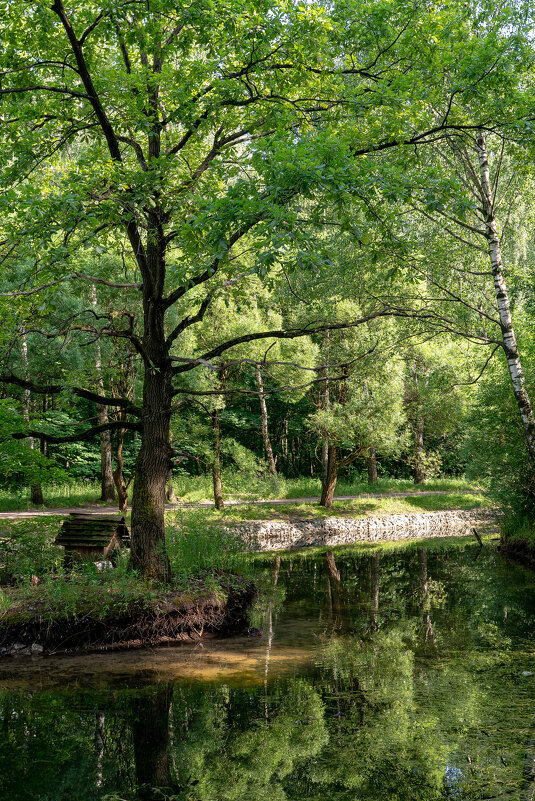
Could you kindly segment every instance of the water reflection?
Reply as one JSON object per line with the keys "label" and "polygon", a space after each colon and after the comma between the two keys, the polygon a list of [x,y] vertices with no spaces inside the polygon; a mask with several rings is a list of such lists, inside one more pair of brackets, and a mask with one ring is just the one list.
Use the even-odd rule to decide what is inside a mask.
{"label": "water reflection", "polygon": [[321,556],[271,558],[257,567],[262,590],[254,624],[263,627],[263,638],[251,641],[245,638],[193,648],[74,659],[23,660],[0,666],[0,788],[1,801],[65,801],[73,799],[108,801],[261,801],[465,801],[488,798],[518,801],[529,798],[533,783],[535,676],[522,675],[534,671],[533,636],[535,575],[505,562],[487,545],[475,561],[476,546],[443,544],[394,552],[353,550],[327,552]]}

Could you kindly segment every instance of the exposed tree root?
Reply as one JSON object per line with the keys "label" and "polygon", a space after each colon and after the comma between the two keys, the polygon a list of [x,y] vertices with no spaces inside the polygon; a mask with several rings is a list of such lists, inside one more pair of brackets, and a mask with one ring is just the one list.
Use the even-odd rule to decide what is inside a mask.
{"label": "exposed tree root", "polygon": [[7,614],[0,623],[0,654],[7,655],[41,652],[49,654],[75,651],[102,651],[122,648],[143,647],[197,640],[205,636],[225,636],[248,630],[248,612],[256,593],[254,585],[245,581],[240,585],[230,588],[226,599],[213,595],[206,595],[190,600],[185,600],[184,595],[170,591],[147,603],[137,601],[129,605],[121,614],[99,618],[87,615],[47,619],[40,615],[21,621],[19,608],[13,620]]}

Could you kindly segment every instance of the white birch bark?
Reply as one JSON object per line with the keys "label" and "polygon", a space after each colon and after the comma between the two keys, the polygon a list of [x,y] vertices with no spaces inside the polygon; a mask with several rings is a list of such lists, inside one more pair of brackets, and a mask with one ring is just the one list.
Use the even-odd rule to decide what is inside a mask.
{"label": "white birch bark", "polygon": [[497,231],[494,209],[494,201],[490,175],[485,132],[479,132],[477,139],[477,147],[480,171],[481,187],[481,197],[485,222],[486,234],[502,335],[503,345],[513,390],[519,411],[531,463],[535,466],[535,418],[530,398],[525,387],[525,381],[513,325],[507,288],[503,273],[503,265],[500,240]]}

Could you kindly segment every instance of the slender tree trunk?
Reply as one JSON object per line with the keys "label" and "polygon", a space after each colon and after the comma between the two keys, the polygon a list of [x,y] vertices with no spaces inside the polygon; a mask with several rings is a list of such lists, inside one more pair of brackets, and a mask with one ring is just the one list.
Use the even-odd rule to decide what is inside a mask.
{"label": "slender tree trunk", "polygon": [[[115,502],[115,489],[113,472],[111,436],[110,431],[102,431],[100,435],[101,469],[101,493],[100,500],[107,502]],[[102,358],[99,340],[96,343],[95,365],[97,384],[100,394],[104,395],[104,383],[102,375]],[[107,406],[100,404],[96,404],[97,418],[99,425],[104,425],[108,423],[108,415]],[[92,283],[91,294],[91,303],[93,307],[97,306],[96,288]]]}
{"label": "slender tree trunk", "polygon": [[[326,483],[328,474],[329,442],[329,438],[327,434],[322,436],[321,472],[322,485]],[[321,401],[321,406],[323,410],[327,410],[329,408],[330,400],[328,374],[328,369],[324,368],[323,372],[325,377],[323,395]]]}
{"label": "slender tree trunk", "polygon": [[177,503],[178,499],[175,493],[173,483],[173,472],[170,467],[168,474],[166,495],[168,502],[173,503]]}
{"label": "slender tree trunk", "polygon": [[[41,482],[32,482],[30,485],[30,495],[32,504],[41,506],[45,504]],[[21,350],[22,360],[24,364],[26,379],[28,376],[28,351],[26,338],[24,330],[21,340]],[[25,389],[24,394],[23,414],[25,421],[29,423],[30,417],[30,391]],[[36,442],[34,438],[30,438],[30,447],[33,451],[36,447]]]}
{"label": "slender tree trunk", "polygon": [[268,424],[268,418],[267,407],[265,398],[263,382],[260,366],[256,363],[255,368],[256,383],[258,388],[261,413],[261,427],[263,443],[267,458],[270,475],[277,476],[277,471],[276,464],[269,435]]}
{"label": "slender tree trunk", "polygon": [[[171,460],[170,427],[172,396],[172,372],[169,362],[160,368],[149,365],[145,366],[143,401],[142,440],[135,467],[132,506],[131,565],[144,576],[166,581],[170,581],[170,567],[165,548],[165,531],[164,518],[166,483]],[[155,353],[152,363],[157,364],[165,361]],[[146,343],[145,348],[150,358],[151,352]]]}
{"label": "slender tree trunk", "polygon": [[380,554],[377,553],[371,557],[371,574],[370,578],[371,590],[371,614],[370,625],[373,631],[377,630],[378,626],[379,598],[380,559]]}
{"label": "slender tree trunk", "polygon": [[119,429],[117,433],[117,443],[115,461],[116,459],[116,468],[113,472],[113,477],[118,497],[118,506],[122,514],[126,514],[127,510],[128,492],[128,485],[125,480],[124,473],[124,459],[123,452],[125,429]]}
{"label": "slender tree trunk", "polygon": [[425,483],[425,462],[424,439],[423,435],[424,431],[424,422],[422,418],[418,418],[414,430],[415,458],[415,472],[414,483],[418,485]]}
{"label": "slender tree trunk", "polygon": [[375,450],[376,449],[370,448],[368,456],[366,460],[368,475],[368,484],[376,484],[378,480],[376,455]]}
{"label": "slender tree trunk", "polygon": [[221,510],[224,508],[224,501],[222,492],[221,469],[221,448],[220,423],[218,410],[217,409],[212,412],[212,426],[214,442],[214,458],[212,466],[213,489],[214,495],[214,501],[216,509]]}
{"label": "slender tree trunk", "polygon": [[425,548],[420,548],[418,552],[419,565],[420,589],[425,637],[426,642],[431,640],[436,648],[436,638],[430,612],[429,583],[427,556],[427,552]]}
{"label": "slender tree trunk", "polygon": [[485,134],[481,131],[477,138],[477,144],[481,179],[482,201],[488,245],[498,309],[504,350],[514,393],[520,415],[529,456],[532,466],[535,467],[535,417],[530,399],[525,386],[525,381],[512,320],[507,288],[503,273],[503,265],[500,240],[497,231],[494,209],[494,201],[491,182]]}
{"label": "slender tree trunk", "polygon": [[[102,431],[100,435],[101,467],[101,494],[100,499],[105,502],[115,502],[115,490],[113,474],[112,453],[111,435],[109,431]],[[99,425],[106,424],[108,421],[107,407],[97,403],[97,416]]]}
{"label": "slender tree trunk", "polygon": [[329,508],[332,506],[335,489],[337,481],[338,470],[337,455],[337,446],[331,443],[328,450],[328,455],[327,474],[322,487],[322,492],[320,501],[320,505]]}

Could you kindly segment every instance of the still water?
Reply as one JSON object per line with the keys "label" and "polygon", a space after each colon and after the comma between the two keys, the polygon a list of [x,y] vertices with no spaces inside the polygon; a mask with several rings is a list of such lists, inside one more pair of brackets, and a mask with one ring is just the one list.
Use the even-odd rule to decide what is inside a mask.
{"label": "still water", "polygon": [[261,593],[252,622],[263,629],[262,637],[233,639],[151,651],[79,657],[23,658],[0,662],[0,801],[112,801],[142,799],[193,801],[417,801],[492,799],[523,801],[535,798],[535,783],[530,776],[535,757],[535,605],[535,574],[502,560],[491,542],[482,548],[466,540],[415,545],[396,550],[343,549],[321,555],[269,557],[255,563]]}

